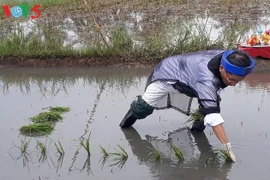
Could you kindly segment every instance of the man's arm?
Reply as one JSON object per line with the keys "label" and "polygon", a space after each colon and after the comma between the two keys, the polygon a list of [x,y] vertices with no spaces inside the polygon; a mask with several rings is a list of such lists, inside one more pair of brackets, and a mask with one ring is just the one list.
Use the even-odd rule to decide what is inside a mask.
{"label": "man's arm", "polygon": [[227,137],[226,134],[225,130],[223,126],[223,124],[219,124],[215,126],[212,126],[212,128],[215,134],[219,140],[222,144],[227,144],[229,142]]}
{"label": "man's arm", "polygon": [[236,157],[233,152],[232,150],[231,143],[230,144],[226,135],[225,128],[224,130],[223,124],[219,124],[215,126],[212,126],[212,128],[216,136],[219,140],[224,146],[228,151],[233,161],[236,161]]}
{"label": "man's arm", "polygon": [[196,85],[197,92],[200,105],[200,112],[205,116],[204,121],[204,126],[208,125],[212,127],[215,134],[220,141],[225,147],[228,151],[229,152],[232,159],[234,161],[236,160],[235,156],[232,150],[231,144],[230,144],[226,135],[225,130],[223,126],[224,121],[220,114],[219,99],[220,101],[217,91],[215,83],[211,81],[205,81],[203,82],[198,82]]}

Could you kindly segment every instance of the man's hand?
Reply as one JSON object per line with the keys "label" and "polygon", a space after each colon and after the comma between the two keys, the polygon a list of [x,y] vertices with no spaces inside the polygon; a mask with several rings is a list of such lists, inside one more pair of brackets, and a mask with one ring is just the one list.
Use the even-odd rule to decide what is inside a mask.
{"label": "man's hand", "polygon": [[232,150],[231,144],[230,144],[228,140],[224,129],[223,124],[218,124],[220,125],[214,126],[212,128],[215,134],[220,141],[228,151],[233,161],[236,161],[236,158]]}
{"label": "man's hand", "polygon": [[236,161],[236,157],[233,152],[232,148],[231,143],[225,143],[227,144],[223,144],[225,148],[229,153],[231,158],[234,162]]}

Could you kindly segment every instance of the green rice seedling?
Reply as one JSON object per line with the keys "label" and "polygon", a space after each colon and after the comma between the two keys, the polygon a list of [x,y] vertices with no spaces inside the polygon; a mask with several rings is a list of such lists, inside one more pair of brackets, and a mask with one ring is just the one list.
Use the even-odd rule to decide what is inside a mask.
{"label": "green rice seedling", "polygon": [[40,113],[36,116],[29,118],[35,123],[41,123],[52,122],[56,122],[63,119],[63,118],[59,112],[51,111],[53,112],[42,112]]}
{"label": "green rice seedling", "polygon": [[119,166],[117,167],[121,169],[121,167],[122,169],[125,164],[128,158],[128,155],[125,149],[119,145],[118,146],[120,150],[121,151],[118,151],[114,153],[109,153],[112,155],[116,156],[118,157],[113,160],[117,160],[116,163],[109,165],[112,166]]}
{"label": "green rice seedling", "polygon": [[44,155],[46,155],[47,149],[45,144],[39,141],[37,141],[37,147],[41,150],[41,154]]}
{"label": "green rice seedling", "polygon": [[101,146],[100,145],[101,151],[103,155],[99,161],[99,163],[100,161],[102,165],[101,170],[103,168],[110,154],[109,153],[106,149]]}
{"label": "green rice seedling", "polygon": [[156,149],[151,149],[151,152],[147,155],[150,156],[150,161],[154,163],[152,167],[151,166],[151,170],[155,170],[157,167],[157,166],[161,161],[161,152]]}
{"label": "green rice seedling", "polygon": [[65,152],[60,141],[59,140],[57,145],[57,143],[54,143],[57,151],[58,154],[59,152],[60,156],[62,156],[66,153]]}
{"label": "green rice seedling", "polygon": [[54,126],[52,124],[48,123],[34,123],[36,124],[32,124],[24,126],[23,126],[19,129],[22,134],[33,135],[43,135],[51,133],[54,129]]}
{"label": "green rice seedling", "polygon": [[80,144],[83,146],[86,151],[87,151],[89,157],[91,155],[90,150],[90,137],[91,133],[89,133],[89,135],[87,139],[85,140],[85,144],[83,140],[81,140]]}
{"label": "green rice seedling", "polygon": [[100,146],[102,154],[103,152],[103,157],[108,157],[109,155],[109,154],[106,149],[101,146]]}
{"label": "green rice seedling", "polygon": [[55,107],[51,107],[48,109],[52,112],[56,112],[61,114],[64,113],[71,111],[70,110],[70,108],[68,107],[61,107],[57,106]]}
{"label": "green rice seedling", "polygon": [[152,155],[152,160],[156,162],[157,162],[161,159],[161,155],[160,151],[159,151],[155,149],[149,154]]}
{"label": "green rice seedling", "polygon": [[195,109],[197,110],[192,110],[190,116],[190,118],[185,122],[187,123],[192,122],[198,119],[204,118],[204,116],[200,113],[199,109]]}
{"label": "green rice seedling", "polygon": [[[47,138],[46,141],[43,143],[37,140],[37,143],[36,148],[40,150],[41,154],[40,154],[38,162],[41,164],[37,167],[39,168],[43,163],[48,162],[47,159],[47,153],[48,149],[47,145]],[[49,147],[50,145],[50,144],[48,145]]]}
{"label": "green rice seedling", "polygon": [[179,148],[172,144],[171,143],[171,148],[174,153],[174,154],[178,159],[179,160],[184,160],[184,156],[182,152]]}
{"label": "green rice seedling", "polygon": [[124,148],[119,145],[118,146],[120,150],[120,151],[113,153],[109,153],[112,155],[118,156],[120,160],[124,160],[128,159],[128,155]]}
{"label": "green rice seedling", "polygon": [[21,153],[22,154],[26,154],[27,152],[27,150],[29,146],[30,140],[28,141],[21,140],[21,142],[19,146],[17,145],[13,145],[16,147],[20,149]]}
{"label": "green rice seedling", "polygon": [[233,162],[233,161],[228,151],[229,150],[224,149],[221,149],[217,150],[218,155],[222,158],[227,162]]}

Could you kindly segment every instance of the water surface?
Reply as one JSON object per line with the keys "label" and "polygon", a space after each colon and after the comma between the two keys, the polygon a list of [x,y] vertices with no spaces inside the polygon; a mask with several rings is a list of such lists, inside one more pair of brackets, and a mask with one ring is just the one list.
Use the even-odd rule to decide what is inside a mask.
{"label": "water surface", "polygon": [[[233,164],[215,160],[215,154],[211,151],[223,147],[213,134],[211,127],[207,127],[204,133],[198,134],[191,133],[185,123],[187,117],[173,110],[156,111],[145,119],[139,121],[130,130],[121,130],[118,125],[128,109],[131,102],[136,96],[143,93],[145,82],[152,68],[0,68],[0,109],[2,125],[0,127],[0,136],[1,140],[0,155],[1,169],[0,180],[16,179],[29,180],[49,180],[98,179],[108,179],[113,180],[127,178],[131,180],[144,179],[150,180],[181,179],[223,179],[241,180],[246,179],[268,179],[270,149],[269,136],[270,125],[269,118],[269,72],[255,73],[234,88],[229,87],[222,94],[222,115],[225,120],[225,127],[238,161]],[[32,137],[21,135],[19,131],[20,126],[31,124],[29,118],[45,110],[50,106],[69,106],[72,110],[64,115],[64,120],[57,123],[53,132],[48,137]],[[120,163],[113,156],[103,161],[100,145],[110,152],[115,152],[119,150],[118,145],[124,148],[129,156],[126,162]],[[47,159],[39,160],[41,153],[36,147],[37,140],[46,143],[48,148]],[[183,150],[185,161],[177,161],[170,148],[171,143]],[[80,141],[88,137],[91,131],[90,141],[91,154],[89,158],[86,152],[80,145]],[[21,155],[20,151],[16,146],[21,142],[31,140],[27,155]],[[54,143],[60,141],[65,151],[65,155],[59,159]],[[151,153],[155,149],[161,152],[160,162],[152,161]],[[197,107],[196,100],[193,104],[193,108]]]}

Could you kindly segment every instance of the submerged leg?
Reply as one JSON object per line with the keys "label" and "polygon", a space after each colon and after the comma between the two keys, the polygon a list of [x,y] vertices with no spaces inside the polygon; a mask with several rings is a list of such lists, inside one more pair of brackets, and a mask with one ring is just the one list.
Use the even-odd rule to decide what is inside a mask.
{"label": "submerged leg", "polygon": [[138,99],[133,101],[131,104],[130,108],[127,113],[124,117],[119,126],[123,128],[127,128],[131,126],[135,123],[137,119],[142,119],[153,113],[154,107],[150,106],[148,103],[143,100],[141,96],[138,96]]}
{"label": "submerged leg", "polygon": [[164,82],[162,82],[157,81],[152,83],[147,86],[143,96],[138,96],[137,100],[135,100],[132,102],[129,110],[125,116],[120,124],[121,128],[127,128],[131,126],[135,123],[137,119],[142,119],[153,113],[154,108],[158,107],[157,105],[163,98],[168,96],[169,91],[174,91],[173,87],[172,86]]}

